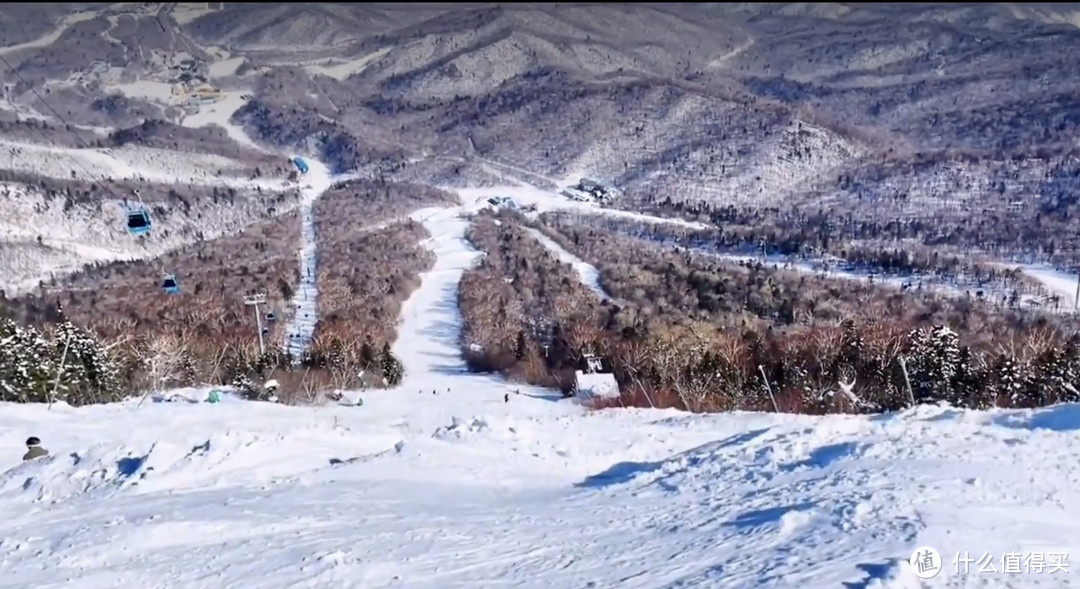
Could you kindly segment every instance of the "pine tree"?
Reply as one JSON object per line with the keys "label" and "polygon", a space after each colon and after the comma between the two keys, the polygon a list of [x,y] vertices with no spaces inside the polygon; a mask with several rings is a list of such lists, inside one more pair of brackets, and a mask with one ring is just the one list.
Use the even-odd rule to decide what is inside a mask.
{"label": "pine tree", "polygon": [[965,346],[961,351],[959,362],[960,369],[954,377],[953,390],[956,405],[963,407],[975,409],[987,409],[995,406],[997,400],[994,392],[986,384],[990,378],[988,371],[977,370],[971,360],[972,352]]}
{"label": "pine tree", "polygon": [[1065,391],[1061,400],[1072,402],[1080,401],[1080,334],[1075,334],[1067,340],[1062,350],[1062,361],[1063,367],[1060,371],[1061,386]]}
{"label": "pine tree", "polygon": [[404,375],[404,368],[400,361],[393,354],[389,343],[384,343],[381,354],[380,361],[380,367],[383,377],[388,385],[393,386],[399,385]]}
{"label": "pine tree", "polygon": [[[1076,362],[1080,359],[1076,349],[1071,349],[1068,341],[1063,347],[1046,350],[1035,359],[1025,381],[1025,398],[1022,406],[1032,407],[1045,405],[1057,402],[1069,402],[1077,400],[1078,369],[1080,369]],[[1070,362],[1070,353],[1074,359]]]}
{"label": "pine tree", "polygon": [[231,383],[231,386],[237,389],[243,398],[250,400],[258,399],[259,391],[247,373],[238,372],[234,377]]}
{"label": "pine tree", "polygon": [[916,403],[933,403],[946,402],[955,403],[959,401],[954,389],[957,377],[965,371],[961,361],[963,357],[957,334],[945,326],[936,326],[932,328],[915,330],[909,334],[909,352],[908,372]]}
{"label": "pine tree", "polygon": [[52,343],[38,330],[32,326],[22,327],[7,319],[0,320],[0,392],[3,400],[19,402],[44,402],[48,401],[56,379],[57,359]]}
{"label": "pine tree", "polygon": [[993,392],[995,404],[1000,400],[1005,399],[1013,406],[1032,406],[1027,403],[1024,394],[1024,383],[1025,377],[1023,368],[1019,364],[1017,360],[1001,353],[993,364],[991,381],[988,388]]}
{"label": "pine tree", "polygon": [[523,359],[527,352],[527,342],[524,330],[519,330],[516,339],[515,344],[514,355],[515,359],[519,361]]}
{"label": "pine tree", "polygon": [[376,361],[377,357],[376,351],[369,341],[366,341],[362,344],[360,353],[361,359],[365,367],[369,366]]}
{"label": "pine tree", "polygon": [[56,356],[56,367],[60,372],[58,397],[72,404],[79,404],[114,401],[120,398],[119,368],[105,348],[93,335],[66,320],[56,328],[53,346]]}
{"label": "pine tree", "polygon": [[11,402],[25,401],[28,387],[27,376],[23,370],[24,366],[23,361],[27,353],[25,346],[25,338],[21,332],[21,328],[10,319],[2,318],[0,322],[0,400]]}

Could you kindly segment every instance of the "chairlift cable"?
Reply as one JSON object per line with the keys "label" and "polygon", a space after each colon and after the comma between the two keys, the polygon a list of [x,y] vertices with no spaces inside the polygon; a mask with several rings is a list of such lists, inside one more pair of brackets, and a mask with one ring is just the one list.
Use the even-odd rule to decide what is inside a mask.
{"label": "chairlift cable", "polygon": [[[78,132],[77,125],[72,125],[56,110],[44,98],[17,70],[0,52],[0,60],[12,73],[21,82],[28,87],[29,91],[59,120],[67,127],[69,127],[84,149],[91,149],[91,147]],[[99,174],[101,183],[102,189],[115,199],[126,201],[126,198],[119,198],[116,193],[109,188],[108,183],[110,179],[103,174]],[[78,157],[73,157],[75,164],[84,171],[90,180],[96,176],[84,166]],[[57,148],[55,143],[42,129],[34,127],[37,132],[50,144]],[[15,106],[9,97],[8,102]],[[142,204],[140,195],[140,204]]]}

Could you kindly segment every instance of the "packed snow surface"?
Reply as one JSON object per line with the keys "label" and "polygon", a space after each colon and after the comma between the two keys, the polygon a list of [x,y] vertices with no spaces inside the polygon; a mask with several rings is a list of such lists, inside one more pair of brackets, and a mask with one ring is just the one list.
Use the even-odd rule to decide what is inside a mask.
{"label": "packed snow surface", "polygon": [[[721,587],[829,588],[846,587],[1070,587],[1072,570],[1032,573],[1032,556],[1021,561],[1019,573],[977,572],[984,553],[999,572],[1010,554],[1037,554],[1048,564],[1080,544],[1080,461],[1073,449],[1080,440],[1080,406],[1066,405],[1034,411],[970,412],[928,406],[892,415],[812,417],[768,414],[691,415],[661,410],[592,411],[552,393],[466,372],[458,351],[457,281],[480,254],[468,246],[460,207],[418,211],[438,260],[404,306],[395,351],[408,370],[401,387],[361,394],[363,404],[296,407],[244,402],[227,396],[218,404],[205,403],[206,390],[185,390],[179,401],[83,407],[6,405],[0,413],[0,436],[10,442],[0,478],[0,577],[13,587],[300,587],[445,589],[508,586],[543,589]],[[941,575],[921,582],[907,562],[916,546],[934,546],[944,559]],[[40,436],[52,457],[21,464],[19,440]],[[955,573],[951,558],[959,552],[973,558],[967,573]]]}
{"label": "packed snow surface", "polygon": [[1069,573],[953,573],[953,553],[991,554],[995,564],[1006,552],[1075,553],[1078,534],[1076,430],[1080,413],[1074,405],[1029,412],[968,413],[929,407],[885,417],[818,418],[751,414],[692,416],[671,411],[621,410],[587,413],[574,404],[490,379],[455,378],[450,371],[415,377],[398,390],[366,394],[363,406],[303,409],[225,399],[222,403],[149,403],[80,408],[5,405],[0,430],[11,441],[38,434],[54,457],[20,465],[18,447],[11,443],[1,481],[0,571],[13,587],[196,587],[212,579],[215,586],[258,587],[538,587],[921,587],[905,561],[917,545],[933,545],[945,556],[945,571],[925,587],[1070,587]]}

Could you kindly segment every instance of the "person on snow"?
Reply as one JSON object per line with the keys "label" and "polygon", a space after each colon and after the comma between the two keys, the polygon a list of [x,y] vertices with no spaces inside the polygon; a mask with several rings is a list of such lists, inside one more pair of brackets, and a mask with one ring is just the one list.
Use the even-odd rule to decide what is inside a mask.
{"label": "person on snow", "polygon": [[48,451],[41,446],[40,438],[33,436],[27,439],[26,444],[28,447],[28,451],[23,457],[23,461],[45,457],[49,455]]}

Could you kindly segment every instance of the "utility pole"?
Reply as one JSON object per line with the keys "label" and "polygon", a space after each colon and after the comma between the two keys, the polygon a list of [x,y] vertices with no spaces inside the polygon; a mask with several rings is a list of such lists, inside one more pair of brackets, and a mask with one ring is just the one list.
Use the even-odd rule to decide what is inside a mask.
{"label": "utility pole", "polygon": [[1074,312],[1080,312],[1080,273],[1078,273],[1077,286],[1076,294],[1074,300]]}
{"label": "utility pole", "polygon": [[245,297],[244,304],[249,306],[253,306],[254,308],[256,320],[260,355],[265,354],[265,349],[262,329],[261,316],[261,312],[259,306],[266,303],[266,295],[261,293]]}

